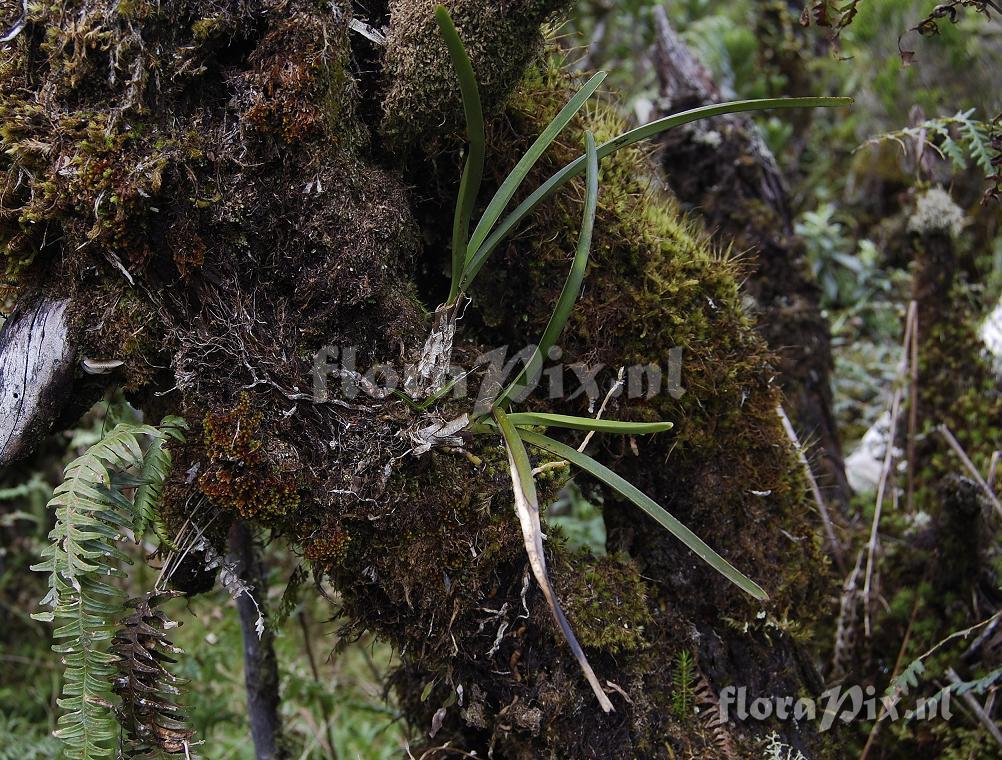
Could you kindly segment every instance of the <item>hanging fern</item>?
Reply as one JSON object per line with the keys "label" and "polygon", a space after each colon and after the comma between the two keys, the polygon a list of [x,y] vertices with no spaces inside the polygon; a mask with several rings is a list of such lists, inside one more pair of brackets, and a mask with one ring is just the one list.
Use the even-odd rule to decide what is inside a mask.
{"label": "hanging fern", "polygon": [[891,140],[899,145],[903,151],[907,152],[909,143],[931,149],[941,157],[949,160],[956,171],[964,171],[972,161],[989,180],[996,171],[993,164],[997,159],[997,150],[993,145],[994,124],[974,118],[975,108],[948,117],[929,119],[910,127],[878,135],[866,141],[860,148]]}
{"label": "hanging fern", "polygon": [[118,718],[126,733],[123,750],[126,757],[153,757],[188,753],[193,735],[182,708],[177,701],[180,682],[164,665],[176,662],[173,656],[182,651],[171,644],[167,631],[176,626],[157,606],[165,600],[177,596],[179,592],[152,592],[126,603],[133,611],[123,621],[112,642],[111,651],[117,658],[118,675],[114,682],[114,692],[122,699],[117,711]]}
{"label": "hanging fern", "polygon": [[[136,528],[135,505],[122,493],[124,488],[154,486],[158,494],[166,469],[148,462],[139,442],[141,438],[162,442],[168,434],[150,426],[122,423],[65,468],[63,483],[56,488],[48,505],[55,509],[56,524],[49,535],[50,543],[42,552],[43,561],[31,569],[49,574],[49,590],[41,604],[52,609],[32,616],[36,619],[55,623],[53,650],[61,655],[65,667],[63,692],[57,703],[63,710],[55,735],[62,740],[68,760],[95,760],[112,756],[119,733],[113,710],[116,699],[112,689],[116,658],[109,650],[118,617],[124,612],[124,595],[115,579],[126,576],[120,566],[132,563],[116,543]],[[153,447],[149,456],[162,460],[163,448]],[[137,478],[144,472],[150,477],[146,482]]]}
{"label": "hanging fern", "polygon": [[138,479],[143,482],[136,489],[134,500],[136,519],[136,538],[140,541],[148,526],[152,528],[161,544],[172,550],[177,548],[173,543],[159,513],[163,485],[172,466],[172,458],[170,452],[166,447],[170,438],[183,443],[186,439],[187,424],[180,417],[168,416],[161,422],[160,430],[164,435],[153,439],[146,453],[143,466]]}

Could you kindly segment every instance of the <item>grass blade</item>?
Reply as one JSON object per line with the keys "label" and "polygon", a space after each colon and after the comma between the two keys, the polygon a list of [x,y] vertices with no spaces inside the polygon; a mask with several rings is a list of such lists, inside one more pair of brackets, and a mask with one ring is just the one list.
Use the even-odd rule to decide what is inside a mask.
{"label": "grass blade", "polygon": [[488,205],[470,238],[466,254],[467,263],[487,237],[499,217],[529,172],[545,151],[598,88],[607,76],[606,72],[600,71],[590,78],[547,126],[505,179]]}
{"label": "grass blade", "polygon": [[[672,128],[706,118],[740,112],[772,109],[846,106],[853,102],[852,98],[840,97],[806,97],[802,98],[782,98],[736,101],[699,107],[660,119],[626,132],[598,147],[599,160],[623,148]],[[522,202],[498,225],[466,266],[460,286],[461,290],[466,291],[491,254],[512,229],[539,204],[570,180],[585,170],[586,156],[581,156],[561,169]]]}
{"label": "grass blade", "polygon": [[606,433],[644,435],[667,431],[673,427],[673,423],[669,422],[644,423],[612,420],[589,418],[550,413],[539,413],[519,412],[506,414],[508,419],[515,427],[528,426],[549,426],[577,430]]}
{"label": "grass blade", "polygon": [[445,6],[439,5],[435,9],[435,17],[446,44],[459,82],[465,114],[469,151],[462,175],[455,213],[452,238],[452,282],[448,303],[453,303],[459,292],[459,284],[463,269],[472,211],[481,185],[486,149],[485,127],[479,91],[474,71],[464,45]]}
{"label": "grass blade", "polygon": [[718,572],[751,596],[761,601],[768,601],[768,596],[762,588],[743,574],[706,544],[694,533],[649,497],[623,478],[590,457],[568,446],[543,435],[531,431],[519,429],[517,433],[525,442],[545,450],[568,461],[589,473],[631,501],[664,527]]}
{"label": "grass blade", "polygon": [[543,548],[538,499],[529,458],[521,439],[502,411],[498,409],[494,413],[507,450],[517,512],[522,530],[524,543],[533,573],[544,595],[554,617],[605,713],[614,711],[612,704],[603,690],[575,636],[560,606],[548,575]]}
{"label": "grass blade", "polygon": [[598,157],[593,134],[587,130],[585,139],[587,169],[586,192],[582,224],[575,256],[554,310],[540,339],[529,360],[496,402],[498,406],[503,405],[514,390],[525,384],[525,378],[536,376],[546,355],[561,333],[579,296],[589,256],[597,207],[598,187]]}

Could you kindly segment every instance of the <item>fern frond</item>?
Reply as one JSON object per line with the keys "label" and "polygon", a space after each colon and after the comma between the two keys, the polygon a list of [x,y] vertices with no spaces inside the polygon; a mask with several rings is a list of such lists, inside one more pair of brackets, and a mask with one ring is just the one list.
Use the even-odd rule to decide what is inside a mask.
{"label": "fern frond", "polygon": [[114,682],[114,691],[121,700],[116,712],[126,734],[123,750],[126,757],[150,757],[188,754],[194,732],[188,725],[186,715],[177,700],[182,682],[165,667],[176,662],[173,656],[182,652],[171,643],[167,631],[177,625],[157,607],[166,599],[176,596],[181,592],[149,592],[145,596],[129,600],[127,605],[134,610],[123,621],[112,642],[111,651],[117,658],[117,676]]}
{"label": "fern frond", "polygon": [[163,485],[172,466],[172,458],[170,452],[166,447],[171,438],[184,444],[186,437],[187,425],[183,419],[169,416],[164,418],[159,428],[165,435],[154,439],[147,450],[139,478],[143,482],[137,487],[134,499],[136,518],[136,539],[140,541],[147,528],[151,527],[161,544],[172,550],[176,549],[160,514],[159,507],[161,500]]}
{"label": "fern frond", "polygon": [[992,164],[990,129],[986,123],[970,118],[974,111],[972,110],[958,114],[959,128],[969,153],[976,163],[986,176],[990,176],[994,171]]}
{"label": "fern frond", "polygon": [[116,544],[135,528],[133,505],[122,493],[123,477],[143,471],[145,461],[139,438],[157,441],[166,435],[151,426],[122,423],[65,468],[63,481],[54,491],[48,505],[55,509],[55,525],[49,535],[50,543],[41,552],[43,560],[31,569],[49,574],[49,590],[41,604],[52,609],[32,616],[39,620],[56,623],[53,650],[61,655],[65,667],[63,693],[56,703],[65,711],[59,718],[55,734],[63,743],[68,760],[95,760],[112,756],[119,732],[112,710],[115,700],[111,687],[116,657],[109,650],[117,619],[123,611],[123,592],[114,579],[125,576],[121,566],[131,562]]}
{"label": "fern frond", "polygon": [[736,760],[738,756],[735,746],[720,710],[720,700],[712,686],[698,665],[694,665],[695,682],[694,695],[695,703],[698,708],[701,721],[710,732],[720,760]]}
{"label": "fern frond", "polygon": [[992,144],[992,124],[974,118],[975,108],[948,117],[929,119],[917,125],[877,135],[869,139],[856,149],[889,141],[896,143],[906,153],[908,149],[908,141],[935,151],[939,156],[950,160],[956,170],[961,171],[968,167],[969,159],[982,171],[986,178],[991,178],[994,172],[995,151]]}

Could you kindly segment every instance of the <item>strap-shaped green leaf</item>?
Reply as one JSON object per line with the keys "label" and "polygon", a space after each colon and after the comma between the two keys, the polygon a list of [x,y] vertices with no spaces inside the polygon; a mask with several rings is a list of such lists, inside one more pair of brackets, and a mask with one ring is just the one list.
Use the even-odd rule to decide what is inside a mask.
{"label": "strap-shaped green leaf", "polygon": [[543,360],[561,333],[580,294],[590,252],[598,199],[598,157],[593,134],[588,130],[585,135],[586,164],[587,168],[586,191],[582,223],[576,253],[553,312],[536,347],[527,363],[497,401],[495,405],[504,406],[513,391],[525,384],[527,378],[533,378],[542,366]]}
{"label": "strap-shaped green leaf", "polygon": [[507,413],[507,418],[515,427],[534,426],[545,426],[604,433],[642,435],[652,434],[669,430],[673,427],[673,423],[667,422],[645,423],[591,418],[549,413],[519,412]]}
{"label": "strap-shaped green leaf", "polygon": [[649,497],[623,478],[589,456],[544,435],[528,430],[518,429],[517,433],[526,443],[536,446],[568,461],[597,478],[635,504],[675,536],[718,572],[751,596],[762,601],[768,600],[768,595],[760,586],[739,571],[711,548],[694,533]]}
{"label": "strap-shaped green leaf", "polygon": [[487,237],[499,217],[532,168],[545,151],[599,87],[607,76],[606,72],[600,71],[590,78],[547,126],[518,162],[501,185],[488,205],[470,238],[466,254],[467,263]]}
{"label": "strap-shaped green leaf", "polygon": [[[854,100],[844,97],[806,97],[802,98],[782,98],[736,101],[699,107],[663,118],[624,133],[598,146],[598,155],[600,159],[628,146],[672,128],[706,118],[740,112],[775,109],[796,108],[834,107],[850,105]],[[581,156],[564,167],[543,184],[502,220],[483,244],[478,249],[465,269],[461,290],[466,291],[491,254],[516,225],[538,205],[571,179],[585,170],[587,156]]]}
{"label": "strap-shaped green leaf", "polygon": [[480,97],[475,74],[467,52],[449,13],[443,5],[435,7],[435,17],[448,49],[451,61],[459,82],[465,114],[469,151],[462,175],[455,212],[452,239],[452,283],[448,303],[453,303],[458,295],[460,281],[464,264],[472,212],[481,184],[486,151],[485,127]]}

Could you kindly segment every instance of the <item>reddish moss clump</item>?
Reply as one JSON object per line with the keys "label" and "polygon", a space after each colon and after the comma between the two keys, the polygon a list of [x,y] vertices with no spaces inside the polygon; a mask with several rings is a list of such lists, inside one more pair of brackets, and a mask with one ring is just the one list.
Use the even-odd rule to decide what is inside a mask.
{"label": "reddish moss clump", "polygon": [[316,568],[327,570],[339,566],[345,561],[351,546],[351,536],[344,528],[337,527],[328,534],[316,536],[305,546],[304,555]]}
{"label": "reddish moss clump", "polygon": [[203,440],[208,460],[207,470],[198,477],[198,488],[220,506],[237,511],[244,518],[272,518],[285,515],[298,508],[300,501],[298,477],[277,467],[261,439],[262,412],[252,412],[250,394],[242,393],[236,406],[226,411],[208,413],[203,420]]}
{"label": "reddish moss clump", "polygon": [[347,79],[344,72],[346,48],[340,45],[331,45],[327,37],[330,22],[309,14],[298,14],[279,25],[265,36],[250,58],[253,68],[244,76],[252,102],[243,115],[244,120],[262,132],[274,134],[291,143],[333,132],[338,118],[343,109],[342,101],[352,93],[346,89]]}

